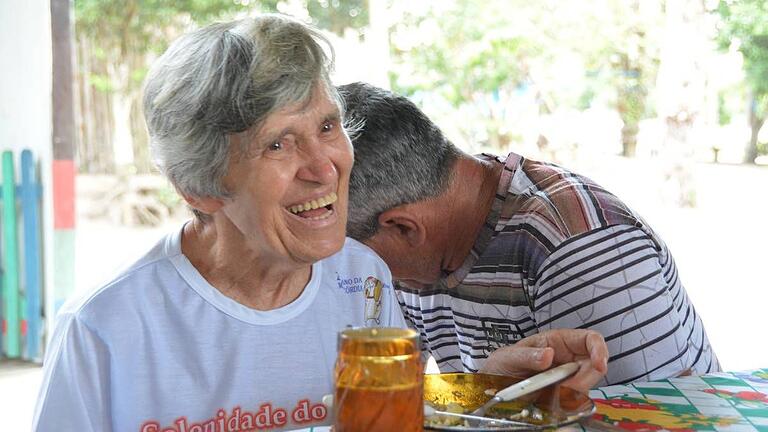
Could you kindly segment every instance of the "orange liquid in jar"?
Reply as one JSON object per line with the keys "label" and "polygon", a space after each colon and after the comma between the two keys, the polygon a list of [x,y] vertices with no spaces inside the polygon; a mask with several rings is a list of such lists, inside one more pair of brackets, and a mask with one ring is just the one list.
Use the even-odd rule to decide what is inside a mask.
{"label": "orange liquid in jar", "polygon": [[334,401],[342,401],[336,414],[335,432],[356,432],[360,431],[377,432],[389,432],[393,431],[414,432],[421,431],[423,427],[423,392],[421,384],[409,387],[384,389],[376,388],[365,388],[337,387],[334,397]]}
{"label": "orange liquid in jar", "polygon": [[421,360],[418,334],[412,330],[389,328],[372,329],[348,329],[340,333],[338,355],[335,367],[334,411],[335,417],[334,432],[422,431],[423,425],[423,368]]}

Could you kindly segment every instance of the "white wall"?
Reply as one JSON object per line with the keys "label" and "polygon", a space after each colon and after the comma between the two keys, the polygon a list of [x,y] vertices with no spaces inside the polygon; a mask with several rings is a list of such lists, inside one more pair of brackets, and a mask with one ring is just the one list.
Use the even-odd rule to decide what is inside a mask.
{"label": "white wall", "polygon": [[[40,162],[39,167],[43,185],[43,205],[42,218],[44,226],[43,242],[46,246],[43,256],[45,271],[45,292],[50,292],[52,260],[51,246],[53,242],[51,161],[52,157],[52,69],[50,3],[46,0],[0,0],[0,108],[0,150],[13,150],[16,162],[17,179],[19,174],[19,155],[22,149],[31,149]],[[46,306],[47,311],[53,310]]]}
{"label": "white wall", "polygon": [[0,146],[3,150],[11,149],[18,153],[25,148],[30,148],[40,155],[51,155],[51,38],[49,1],[40,0],[20,1],[3,0],[0,4],[0,57],[2,64],[0,71],[0,138]]}

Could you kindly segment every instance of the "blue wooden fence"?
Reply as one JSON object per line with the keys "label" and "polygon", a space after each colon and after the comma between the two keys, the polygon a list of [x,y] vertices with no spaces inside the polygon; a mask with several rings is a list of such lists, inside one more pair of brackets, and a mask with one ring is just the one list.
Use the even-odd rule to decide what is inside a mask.
{"label": "blue wooden fence", "polygon": [[[42,188],[33,154],[30,150],[22,150],[20,159],[21,181],[17,185],[12,151],[4,151],[2,155],[2,224],[2,274],[0,290],[0,317],[2,324],[0,335],[1,358],[13,359],[40,360],[42,337],[43,298],[42,279],[43,269],[41,256],[42,246],[41,202],[42,196]],[[16,224],[19,219],[23,224]],[[19,249],[23,253],[19,257]]]}

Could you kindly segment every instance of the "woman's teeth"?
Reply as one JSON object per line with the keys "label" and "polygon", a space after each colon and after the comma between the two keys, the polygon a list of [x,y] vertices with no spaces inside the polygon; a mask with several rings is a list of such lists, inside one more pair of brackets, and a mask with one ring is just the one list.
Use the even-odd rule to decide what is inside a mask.
{"label": "woman's teeth", "polygon": [[338,198],[336,192],[332,192],[325,196],[315,200],[308,201],[304,203],[298,205],[292,206],[289,209],[290,212],[296,214],[307,211],[316,209],[327,206],[336,202]]}

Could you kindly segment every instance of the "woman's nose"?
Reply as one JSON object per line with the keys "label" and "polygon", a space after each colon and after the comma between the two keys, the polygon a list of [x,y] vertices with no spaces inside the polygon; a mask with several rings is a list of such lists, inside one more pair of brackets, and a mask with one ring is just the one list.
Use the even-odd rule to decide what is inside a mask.
{"label": "woman's nose", "polygon": [[308,154],[304,164],[299,170],[298,175],[300,179],[323,184],[327,184],[335,182],[338,178],[338,172],[336,167],[330,157],[322,152],[313,152],[312,154]]}

